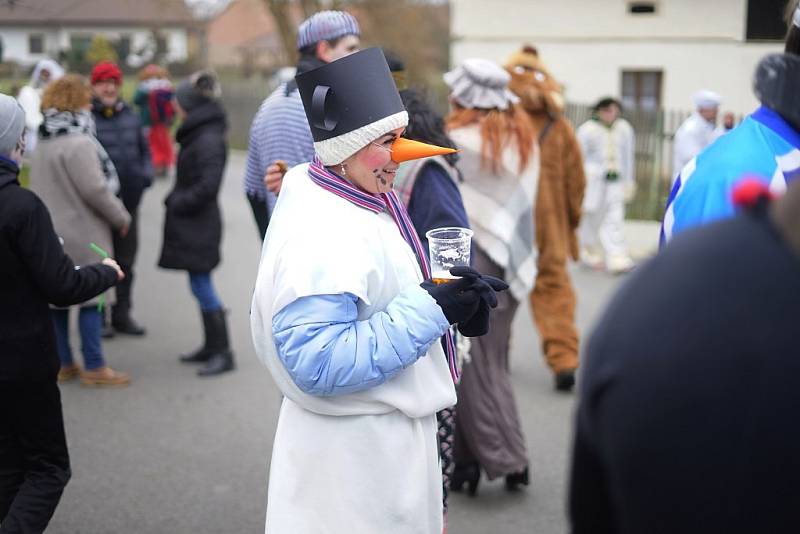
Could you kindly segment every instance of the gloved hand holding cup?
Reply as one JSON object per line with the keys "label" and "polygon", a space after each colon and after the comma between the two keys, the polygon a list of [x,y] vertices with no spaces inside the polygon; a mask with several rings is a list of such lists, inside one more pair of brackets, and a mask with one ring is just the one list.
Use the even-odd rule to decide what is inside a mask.
{"label": "gloved hand holding cup", "polygon": [[428,239],[432,278],[430,282],[422,283],[424,287],[440,305],[451,324],[457,324],[459,332],[466,337],[484,336],[489,330],[489,310],[497,306],[496,291],[508,290],[508,286],[503,280],[483,275],[469,266],[470,262],[472,231],[466,228],[448,227],[431,230],[425,234]]}

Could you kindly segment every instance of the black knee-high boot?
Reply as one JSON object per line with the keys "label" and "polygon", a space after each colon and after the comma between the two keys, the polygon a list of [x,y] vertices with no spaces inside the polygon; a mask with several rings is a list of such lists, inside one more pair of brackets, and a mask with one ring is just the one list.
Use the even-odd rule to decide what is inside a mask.
{"label": "black knee-high boot", "polygon": [[229,342],[227,324],[224,309],[208,312],[208,333],[207,344],[210,354],[204,367],[198,371],[198,376],[212,376],[233,370],[235,366],[233,358],[233,354],[229,346]]}
{"label": "black knee-high boot", "polygon": [[210,340],[212,327],[211,324],[213,314],[218,313],[217,311],[211,312],[202,311],[202,317],[204,336],[204,344],[198,349],[190,353],[181,355],[179,358],[182,363],[203,363],[207,362],[213,353],[212,345]]}

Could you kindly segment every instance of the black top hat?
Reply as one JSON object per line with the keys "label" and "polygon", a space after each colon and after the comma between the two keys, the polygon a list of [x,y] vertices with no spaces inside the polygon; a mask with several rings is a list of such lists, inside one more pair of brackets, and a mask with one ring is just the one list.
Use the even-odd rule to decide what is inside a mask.
{"label": "black top hat", "polygon": [[[407,125],[407,115],[383,53],[379,48],[369,48],[296,76],[296,81],[315,143],[315,147],[323,162],[328,165],[339,163],[373,140],[396,128]],[[355,136],[346,136],[353,131]]]}

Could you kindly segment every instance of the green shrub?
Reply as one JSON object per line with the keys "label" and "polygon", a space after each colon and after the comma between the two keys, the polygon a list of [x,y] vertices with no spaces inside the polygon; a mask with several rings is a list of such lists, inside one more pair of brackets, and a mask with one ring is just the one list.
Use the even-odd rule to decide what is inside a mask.
{"label": "green shrub", "polygon": [[118,56],[114,47],[108,39],[101,35],[95,35],[85,55],[85,58],[87,62],[93,65],[103,60],[111,61],[116,63],[118,60]]}

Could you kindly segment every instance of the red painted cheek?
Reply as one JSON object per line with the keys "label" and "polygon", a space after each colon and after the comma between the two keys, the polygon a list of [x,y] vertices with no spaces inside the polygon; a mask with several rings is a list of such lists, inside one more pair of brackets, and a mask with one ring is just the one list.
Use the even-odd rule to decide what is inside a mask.
{"label": "red painted cheek", "polygon": [[382,154],[378,152],[373,150],[369,150],[364,155],[362,159],[363,164],[371,170],[383,168],[389,161],[388,153]]}

